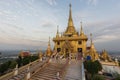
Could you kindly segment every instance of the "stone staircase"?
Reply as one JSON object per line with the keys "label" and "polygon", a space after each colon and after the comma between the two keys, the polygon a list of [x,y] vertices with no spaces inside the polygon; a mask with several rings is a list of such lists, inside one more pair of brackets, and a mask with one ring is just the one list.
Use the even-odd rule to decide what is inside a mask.
{"label": "stone staircase", "polygon": [[[9,75],[9,76],[5,78],[1,78],[0,80],[25,80],[27,75],[28,71],[30,72],[31,75],[35,73],[36,70],[37,72],[37,69],[43,67],[43,65],[47,63],[49,59],[47,57],[47,59],[42,61],[38,60],[35,61],[27,65],[20,68],[18,68],[18,74],[14,76]],[[29,66],[29,70],[28,69]]]}
{"label": "stone staircase", "polygon": [[[30,80],[57,80],[57,74],[59,71],[60,75],[62,71],[65,66],[66,60],[65,60],[61,62],[51,62],[42,69],[40,70],[32,76]],[[61,75],[60,78],[62,78]]]}

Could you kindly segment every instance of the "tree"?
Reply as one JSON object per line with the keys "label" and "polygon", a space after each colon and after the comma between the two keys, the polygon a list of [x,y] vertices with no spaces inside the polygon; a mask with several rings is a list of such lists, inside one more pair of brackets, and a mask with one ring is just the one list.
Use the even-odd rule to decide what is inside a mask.
{"label": "tree", "polygon": [[22,64],[25,65],[29,63],[30,61],[30,57],[28,56],[29,57],[24,57],[22,60]]}
{"label": "tree", "polygon": [[30,61],[32,62],[38,59],[40,57],[36,56],[31,56]]}
{"label": "tree", "polygon": [[120,75],[116,77],[115,80],[120,80]]}
{"label": "tree", "polygon": [[0,66],[0,73],[2,73],[2,74],[9,69],[9,67],[11,63],[11,61],[8,61],[6,62],[1,65]]}
{"label": "tree", "polygon": [[101,64],[97,59],[95,62],[94,60],[94,64],[95,64],[97,69],[99,70],[97,71],[101,71],[102,69],[102,65]]}
{"label": "tree", "polygon": [[94,75],[96,76],[93,76],[92,80],[105,80],[103,76],[99,75]]}
{"label": "tree", "polygon": [[11,64],[9,66],[10,69],[14,69],[16,67],[17,63],[14,59],[12,62],[11,60]]}
{"label": "tree", "polygon": [[120,80],[120,74],[116,73],[115,76],[115,80]]}
{"label": "tree", "polygon": [[96,74],[98,73],[98,71],[102,70],[102,65],[98,62],[100,61],[93,61],[89,60],[84,62],[85,69],[86,69],[88,73],[90,73],[92,77]]}

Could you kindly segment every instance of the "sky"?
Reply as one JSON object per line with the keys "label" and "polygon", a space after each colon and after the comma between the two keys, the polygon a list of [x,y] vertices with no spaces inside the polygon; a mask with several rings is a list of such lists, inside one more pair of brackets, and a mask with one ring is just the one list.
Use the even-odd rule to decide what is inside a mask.
{"label": "sky", "polygon": [[[39,50],[44,50],[47,48],[49,37],[50,35],[51,41],[51,46],[52,48],[54,44],[51,38],[55,37],[57,29],[57,25],[59,25],[59,31],[60,33],[64,32],[67,26],[68,21],[69,9],[69,5],[71,2],[72,6],[72,14],[74,25],[77,31],[80,31],[80,22],[82,21],[85,34],[89,37],[89,34],[92,33],[93,35],[93,39],[95,46],[98,51],[105,49],[109,51],[120,51],[120,4],[120,0],[0,0],[0,50],[23,50],[21,49],[32,50],[32,49],[36,50],[41,49]],[[87,45],[89,46],[90,38],[88,41]]]}

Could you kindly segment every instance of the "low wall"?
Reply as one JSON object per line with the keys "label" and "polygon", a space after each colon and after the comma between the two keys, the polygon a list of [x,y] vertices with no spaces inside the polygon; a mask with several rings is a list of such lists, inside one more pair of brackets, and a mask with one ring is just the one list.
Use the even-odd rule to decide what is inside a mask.
{"label": "low wall", "polygon": [[114,62],[104,62],[100,61],[101,64],[104,65],[115,66],[116,66],[118,65]]}
{"label": "low wall", "polygon": [[85,74],[84,65],[82,61],[82,68],[81,66],[82,70],[82,80],[87,80],[85,78]]}
{"label": "low wall", "polygon": [[[0,77],[0,80],[7,80],[14,76],[14,69],[13,71],[4,75]],[[22,72],[23,71],[28,68],[29,65],[30,67],[30,64],[33,64],[39,61],[39,59],[35,61],[34,61],[29,64],[26,65],[19,68],[18,69],[18,74]],[[49,61],[49,59],[45,62],[45,63]],[[43,65],[44,65],[44,64],[43,63]]]}
{"label": "low wall", "polygon": [[116,73],[120,74],[120,67],[116,66],[108,65],[102,65],[103,69],[104,72],[111,73],[111,74]]}

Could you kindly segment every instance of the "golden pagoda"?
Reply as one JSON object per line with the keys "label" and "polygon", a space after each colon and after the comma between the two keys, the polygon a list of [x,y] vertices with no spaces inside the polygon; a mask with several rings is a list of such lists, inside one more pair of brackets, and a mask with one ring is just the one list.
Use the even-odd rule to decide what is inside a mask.
{"label": "golden pagoda", "polygon": [[89,56],[91,57],[91,60],[94,60],[92,61],[97,60],[99,59],[99,55],[95,48],[94,44],[92,40],[92,34],[90,34],[91,38],[91,43],[90,48],[87,52],[86,50],[84,57]]}
{"label": "golden pagoda", "polygon": [[100,57],[101,57],[102,60],[107,61],[112,61],[112,60],[108,54],[106,50],[103,50]]}
{"label": "golden pagoda", "polygon": [[65,31],[64,33],[63,31],[63,35],[62,33],[60,37],[59,32],[58,26],[57,29],[56,37],[53,38],[54,44],[54,49],[57,53],[58,52],[63,55],[64,53],[64,55],[68,53],[68,54],[71,53],[76,53],[80,52],[84,53],[86,50],[86,43],[88,39],[86,35],[84,33],[82,27],[82,21],[81,24],[80,28],[81,26],[80,33],[76,31],[76,30],[73,23],[72,14],[71,3],[69,6],[69,9],[70,7],[69,12],[68,25],[66,30]]}
{"label": "golden pagoda", "polygon": [[41,59],[43,55],[42,51],[40,50],[39,54],[38,52],[39,59]]}
{"label": "golden pagoda", "polygon": [[50,38],[49,36],[48,46],[46,52],[46,56],[51,56],[52,55],[52,51],[50,45]]}

